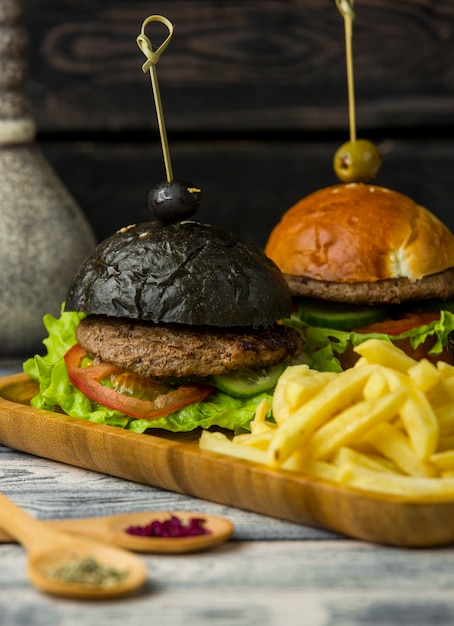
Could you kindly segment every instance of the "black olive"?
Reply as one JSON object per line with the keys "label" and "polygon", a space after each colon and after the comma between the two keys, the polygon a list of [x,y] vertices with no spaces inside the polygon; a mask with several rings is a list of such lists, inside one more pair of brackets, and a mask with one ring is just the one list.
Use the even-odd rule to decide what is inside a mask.
{"label": "black olive", "polygon": [[186,181],[176,180],[166,181],[160,183],[151,189],[148,198],[148,207],[156,218],[163,222],[175,222],[189,218],[197,211],[201,203],[201,190],[190,183]]}

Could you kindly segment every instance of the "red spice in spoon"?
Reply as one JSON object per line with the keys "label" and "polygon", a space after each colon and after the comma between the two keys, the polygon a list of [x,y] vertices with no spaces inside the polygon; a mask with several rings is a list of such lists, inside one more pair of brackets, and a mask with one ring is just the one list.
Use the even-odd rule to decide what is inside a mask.
{"label": "red spice in spoon", "polygon": [[154,520],[143,526],[130,526],[124,530],[127,533],[133,535],[144,537],[179,538],[190,537],[209,534],[212,532],[204,527],[205,522],[205,518],[191,518],[185,522],[173,514],[170,518],[162,521],[158,520]]}

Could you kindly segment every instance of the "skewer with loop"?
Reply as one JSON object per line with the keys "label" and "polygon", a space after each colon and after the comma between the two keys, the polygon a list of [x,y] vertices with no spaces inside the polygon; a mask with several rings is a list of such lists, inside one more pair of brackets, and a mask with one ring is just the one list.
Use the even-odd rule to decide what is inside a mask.
{"label": "skewer with loop", "polygon": [[[165,50],[170,42],[173,35],[174,28],[172,23],[166,17],[159,15],[153,15],[145,19],[142,25],[141,31],[136,40],[140,49],[148,60],[141,66],[144,73],[149,71],[151,79],[162,146],[167,179],[168,183],[173,179],[173,175],[168,144],[161,99],[156,69],[156,65],[159,60],[161,55]],[[154,50],[151,41],[145,33],[146,26],[152,22],[159,22],[163,24],[167,27],[169,34],[157,49]]]}
{"label": "skewer with loop", "polygon": [[[142,66],[143,73],[150,72],[151,80],[155,103],[164,160],[167,180],[156,185],[151,190],[148,197],[148,206],[156,218],[164,222],[174,222],[189,218],[198,210],[201,202],[201,189],[186,181],[174,180],[170,157],[161,99],[157,75],[156,66],[162,54],[170,43],[174,30],[173,25],[166,17],[159,15],[152,15],[144,20],[140,33],[136,40],[139,47],[147,59]],[[152,22],[158,22],[166,26],[169,34],[155,50],[144,29]]]}

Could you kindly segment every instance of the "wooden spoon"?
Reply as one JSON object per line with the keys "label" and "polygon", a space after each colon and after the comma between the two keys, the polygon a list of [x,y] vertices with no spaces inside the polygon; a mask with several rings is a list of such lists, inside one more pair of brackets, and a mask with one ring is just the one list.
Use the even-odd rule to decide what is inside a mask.
{"label": "wooden spoon", "polygon": [[[212,515],[203,514],[199,512],[177,511],[144,511],[98,517],[41,521],[41,523],[49,528],[59,529],[77,535],[81,535],[126,548],[137,552],[160,553],[189,553],[209,549],[229,539],[233,532],[233,524],[227,519]],[[204,520],[204,528],[210,533],[208,534],[177,538],[145,537],[129,534],[124,531],[130,526],[143,526],[155,520],[164,521],[173,515],[178,516],[184,523],[193,518],[200,518]],[[12,537],[4,531],[5,525],[2,531],[0,527],[0,543],[12,541]]]}
{"label": "wooden spoon", "polygon": [[[106,599],[130,593],[143,585],[147,576],[146,568],[139,558],[126,550],[63,532],[52,528],[47,524],[33,518],[3,495],[0,493],[0,525],[22,544],[28,553],[28,575],[31,583],[44,592],[54,595],[82,599]],[[78,562],[85,562],[86,559],[94,559],[99,566],[108,566],[124,574],[124,578],[107,585],[82,582],[69,582],[53,576],[52,572],[57,568]]]}

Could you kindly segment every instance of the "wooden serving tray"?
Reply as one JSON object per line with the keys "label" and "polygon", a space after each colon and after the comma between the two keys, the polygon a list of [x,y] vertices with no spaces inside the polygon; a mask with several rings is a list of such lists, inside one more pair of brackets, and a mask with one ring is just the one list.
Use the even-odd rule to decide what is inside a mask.
{"label": "wooden serving tray", "polygon": [[200,450],[198,446],[198,435],[140,434],[30,407],[29,401],[37,392],[37,385],[23,373],[0,378],[0,442],[12,448],[56,461],[223,504],[294,522],[331,530],[357,539],[405,547],[426,547],[446,544],[454,541],[454,500],[434,500],[428,497],[416,500],[397,496],[387,496],[338,486],[330,482],[284,471],[277,471],[248,461]]}

